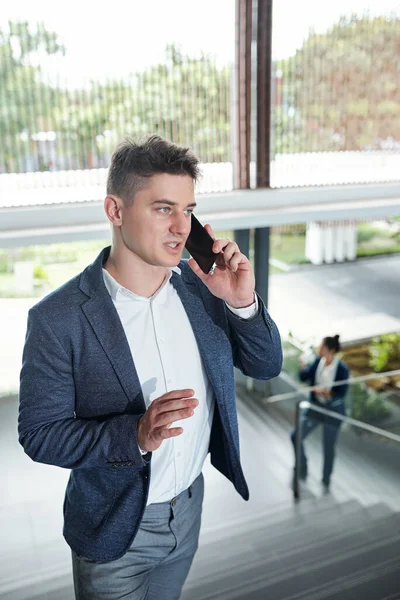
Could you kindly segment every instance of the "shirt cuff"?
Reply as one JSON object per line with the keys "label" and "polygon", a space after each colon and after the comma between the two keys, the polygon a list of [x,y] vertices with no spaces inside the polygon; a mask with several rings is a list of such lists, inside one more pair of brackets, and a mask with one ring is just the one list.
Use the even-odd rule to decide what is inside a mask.
{"label": "shirt cuff", "polygon": [[258,312],[258,299],[255,293],[255,301],[250,306],[242,308],[234,308],[226,303],[226,305],[231,312],[242,319],[248,320],[254,317]]}

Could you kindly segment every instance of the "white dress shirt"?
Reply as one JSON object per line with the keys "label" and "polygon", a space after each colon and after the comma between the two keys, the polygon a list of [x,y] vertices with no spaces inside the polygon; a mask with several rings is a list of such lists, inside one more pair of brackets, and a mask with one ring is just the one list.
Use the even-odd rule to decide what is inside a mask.
{"label": "white dress shirt", "polygon": [[[170,391],[185,388],[193,389],[199,404],[194,410],[193,416],[183,420],[174,422],[173,427],[183,427],[183,433],[177,437],[164,440],[159,448],[152,453],[151,475],[148,504],[168,501],[189,487],[201,472],[208,450],[215,403],[213,390],[206,374],[193,331],[186,313],[178,294],[170,281],[173,272],[169,273],[164,282],[154,295],[149,298],[137,295],[120,285],[107,271],[103,269],[104,282],[119,315],[129,345],[143,393],[146,407],[155,399]],[[229,309],[242,318],[249,318],[255,314],[258,308],[257,301],[252,306],[241,309]],[[177,266],[173,270],[180,274],[180,270]]]}
{"label": "white dress shirt", "polygon": [[[339,361],[337,357],[334,357],[331,363],[327,367],[326,360],[323,356],[318,364],[316,373],[315,384],[322,388],[330,391],[333,383],[336,378],[337,369]],[[317,398],[322,404],[326,404],[330,399],[323,396],[319,394],[316,394]]]}

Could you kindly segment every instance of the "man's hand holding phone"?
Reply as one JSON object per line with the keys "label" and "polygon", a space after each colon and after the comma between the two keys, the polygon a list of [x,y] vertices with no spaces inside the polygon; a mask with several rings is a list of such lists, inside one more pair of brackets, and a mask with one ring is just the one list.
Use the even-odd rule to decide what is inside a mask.
{"label": "man's hand holding phone", "polygon": [[[252,267],[247,257],[241,253],[237,244],[227,239],[214,240],[212,247],[212,251],[217,255],[215,259],[216,266],[213,272],[205,274],[194,258],[189,259],[188,264],[196,274],[204,283],[213,295],[223,300],[233,308],[243,308],[253,304],[255,297],[255,279]],[[213,231],[210,225],[206,224],[205,228],[209,235],[214,238]]]}

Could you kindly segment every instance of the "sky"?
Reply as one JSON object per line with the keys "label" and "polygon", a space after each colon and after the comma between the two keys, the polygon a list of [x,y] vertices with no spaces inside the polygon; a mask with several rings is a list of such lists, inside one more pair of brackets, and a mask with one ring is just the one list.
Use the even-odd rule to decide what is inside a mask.
{"label": "sky", "polygon": [[[0,19],[1,24],[9,19],[22,18],[32,22],[41,21],[58,33],[67,50],[62,66],[63,78],[71,84],[90,79],[122,75],[143,70],[146,66],[162,61],[166,44],[175,42],[186,52],[193,54],[203,51],[214,54],[220,64],[232,63],[234,59],[235,25],[235,0],[115,0],[102,3],[97,0],[70,0],[63,2],[44,0],[13,0],[2,7]],[[318,0],[274,0],[274,25],[273,52],[274,58],[282,58],[292,55],[307,35],[311,25],[318,32],[324,32],[344,14],[355,12],[361,15],[368,7],[371,14],[400,13],[400,2],[396,0],[336,0],[329,2]],[[58,59],[49,64],[50,69],[60,72],[61,64]]]}

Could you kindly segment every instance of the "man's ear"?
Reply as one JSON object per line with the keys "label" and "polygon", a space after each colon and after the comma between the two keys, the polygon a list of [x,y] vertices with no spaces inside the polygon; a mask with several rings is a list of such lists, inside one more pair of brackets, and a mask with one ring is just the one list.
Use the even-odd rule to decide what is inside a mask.
{"label": "man's ear", "polygon": [[107,195],[104,201],[104,209],[107,217],[112,225],[118,226],[122,226],[122,215],[123,203],[122,199],[116,196],[112,195]]}

